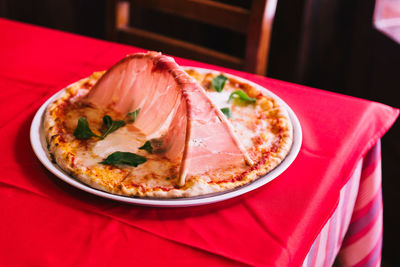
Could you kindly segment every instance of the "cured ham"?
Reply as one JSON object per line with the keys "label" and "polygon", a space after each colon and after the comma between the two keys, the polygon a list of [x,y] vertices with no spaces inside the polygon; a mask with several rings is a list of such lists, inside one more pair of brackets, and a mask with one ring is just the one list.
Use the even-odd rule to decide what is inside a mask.
{"label": "cured ham", "polygon": [[123,114],[140,110],[134,124],[148,139],[158,139],[161,144],[158,151],[172,161],[180,161],[178,185],[183,187],[187,176],[194,176],[218,170],[222,170],[242,164],[253,165],[252,161],[235,135],[226,117],[211,101],[202,87],[183,70],[172,58],[156,52],[148,52],[129,55],[112,67],[93,87],[83,101],[100,108],[107,108]]}

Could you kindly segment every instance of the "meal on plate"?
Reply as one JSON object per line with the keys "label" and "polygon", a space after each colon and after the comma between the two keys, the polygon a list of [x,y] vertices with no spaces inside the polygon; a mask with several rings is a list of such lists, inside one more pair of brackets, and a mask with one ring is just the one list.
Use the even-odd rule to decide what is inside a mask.
{"label": "meal on plate", "polygon": [[155,52],[128,55],[105,72],[97,72],[67,87],[59,97],[47,107],[44,120],[44,129],[50,153],[55,163],[72,176],[95,188],[119,195],[158,198],[190,197],[233,189],[245,185],[266,174],[282,162],[291,148],[293,137],[292,123],[284,106],[260,87],[247,81],[234,76],[209,70],[182,68],[172,58]]}

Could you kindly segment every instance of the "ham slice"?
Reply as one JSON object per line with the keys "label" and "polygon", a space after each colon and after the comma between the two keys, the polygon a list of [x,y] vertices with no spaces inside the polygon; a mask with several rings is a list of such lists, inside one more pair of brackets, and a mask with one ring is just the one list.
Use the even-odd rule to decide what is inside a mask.
{"label": "ham slice", "polygon": [[187,176],[199,175],[212,171],[229,168],[241,164],[253,165],[251,160],[235,135],[230,124],[224,115],[213,103],[206,94],[205,90],[178,65],[173,58],[154,52],[129,55],[112,67],[92,88],[84,100],[98,107],[109,108],[123,114],[141,109],[134,125],[149,138],[160,138],[162,145],[160,150],[168,158],[173,161],[180,161],[178,185],[183,187]]}

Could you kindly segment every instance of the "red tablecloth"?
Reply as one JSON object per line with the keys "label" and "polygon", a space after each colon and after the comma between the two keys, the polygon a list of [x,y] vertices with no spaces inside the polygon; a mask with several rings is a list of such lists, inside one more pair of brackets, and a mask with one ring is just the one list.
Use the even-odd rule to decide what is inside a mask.
{"label": "red tablecloth", "polygon": [[303,146],[296,160],[281,176],[259,189],[237,198],[211,205],[187,208],[147,208],[124,204],[96,197],[71,187],[58,179],[47,171],[36,158],[29,144],[29,127],[35,113],[48,97],[69,84],[98,70],[106,69],[127,54],[143,50],[134,47],[126,46],[0,19],[0,167],[2,171],[0,175],[0,265],[7,266],[18,264],[48,266],[139,264],[193,264],[193,257],[196,265],[240,264],[274,266],[298,266],[303,262],[311,246],[323,227],[335,210],[338,203],[340,191],[355,168],[356,164],[390,127],[398,115],[398,110],[381,104],[200,63],[177,58],[178,64],[202,67],[208,67],[238,75],[263,85],[284,99],[293,109],[299,118],[303,129]]}

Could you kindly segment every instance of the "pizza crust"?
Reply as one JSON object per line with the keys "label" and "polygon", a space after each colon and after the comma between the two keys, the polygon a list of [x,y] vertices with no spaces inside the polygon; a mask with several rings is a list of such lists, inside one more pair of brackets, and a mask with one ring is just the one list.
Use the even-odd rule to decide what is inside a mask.
{"label": "pizza crust", "polygon": [[[104,72],[98,72],[67,87],[57,100],[50,104],[46,111],[44,121],[44,128],[49,150],[57,164],[72,176],[86,184],[97,189],[119,195],[155,198],[166,198],[189,197],[230,190],[247,184],[270,172],[282,162],[290,150],[293,142],[293,127],[287,111],[276,99],[267,95],[254,85],[230,75],[224,74],[228,79],[222,94],[215,92],[211,85],[212,79],[221,73],[213,72],[204,73],[193,69],[188,69],[188,74],[195,78],[206,90],[209,96],[219,108],[224,107],[230,107],[233,115],[230,121],[236,134],[255,163],[253,166],[238,166],[230,170],[216,171],[190,177],[182,188],[176,185],[177,163],[168,161],[160,155],[152,154],[139,150],[135,152],[149,158],[147,162],[137,167],[122,166],[114,166],[99,164],[104,158],[93,152],[96,140],[77,140],[73,134],[73,126],[78,117],[72,118],[76,111],[74,106],[77,101],[88,92]],[[238,89],[245,91],[249,96],[257,99],[256,104],[245,105],[241,104],[224,102],[223,98]],[[103,115],[108,114],[113,111],[97,111],[90,114],[90,107],[79,107],[76,113],[83,112],[92,125],[100,122]],[[109,136],[115,134],[123,134],[123,127]]]}

